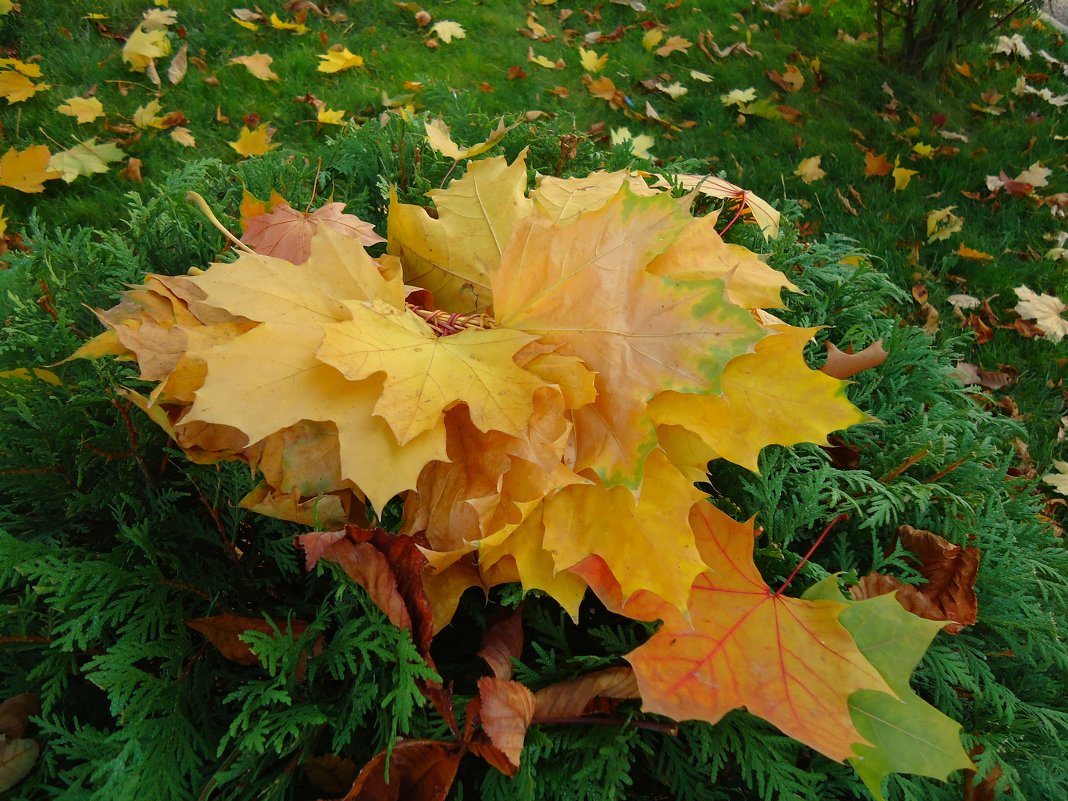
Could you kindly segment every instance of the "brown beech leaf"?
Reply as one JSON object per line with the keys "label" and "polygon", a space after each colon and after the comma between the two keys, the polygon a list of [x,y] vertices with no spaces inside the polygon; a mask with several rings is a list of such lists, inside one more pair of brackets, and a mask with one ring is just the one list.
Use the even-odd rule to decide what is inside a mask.
{"label": "brown beech leaf", "polygon": [[427,563],[414,538],[406,535],[393,535],[381,529],[365,529],[349,524],[339,537],[339,532],[314,532],[296,537],[298,544],[305,551],[306,561],[312,565],[320,559],[336,563],[355,581],[366,590],[376,604],[398,628],[411,629],[413,639],[421,654],[427,655],[433,634],[433,619],[430,605],[423,583],[423,571]]}
{"label": "brown beech leaf", "polygon": [[819,369],[825,374],[838,379],[846,379],[862,371],[879,366],[886,360],[888,354],[883,347],[881,338],[859,352],[855,353],[841,350],[828,340],[825,344],[828,352],[827,362]]}
{"label": "brown beech leaf", "polygon": [[952,621],[945,628],[946,633],[957,634],[966,626],[976,623],[978,603],[974,588],[980,560],[979,548],[955,546],[933,532],[902,526],[897,530],[902,544],[916,555],[919,561],[918,570],[927,580],[926,584],[913,586],[904,584],[893,577],[875,573],[862,578],[859,584],[850,589],[854,599],[861,600],[898,590],[897,599],[907,610],[926,619]]}
{"label": "brown beech leaf", "polygon": [[31,739],[12,739],[0,738],[0,793],[4,792],[14,786],[29,774],[36,762],[40,749],[36,741]]}
{"label": "brown beech leaf", "polygon": [[461,754],[459,744],[428,740],[401,740],[389,751],[380,752],[364,766],[347,794],[340,801],[444,801],[454,781]]}
{"label": "brown beech leaf", "polygon": [[640,698],[637,682],[632,667],[617,667],[594,672],[573,680],[553,684],[535,693],[535,709],[533,722],[549,722],[556,719],[578,717],[586,713],[592,701],[599,698],[627,699]]}
{"label": "brown beech leaf", "polygon": [[533,718],[535,705],[534,694],[524,685],[512,680],[490,677],[483,677],[478,680],[478,716],[482,726],[482,733],[489,741],[478,736],[469,742],[470,749],[481,756],[493,766],[510,776],[518,770],[526,732]]}
{"label": "brown beech leaf", "polygon": [[[198,619],[185,620],[186,625],[203,634],[228,660],[244,665],[257,666],[261,663],[248,644],[239,639],[240,635],[250,631],[258,631],[273,635],[276,630],[263,618],[244,617],[232,614],[224,614]],[[293,637],[299,636],[307,626],[306,621],[294,620],[289,626],[281,622],[277,624],[280,631]]]}
{"label": "brown beech leaf", "polygon": [[40,708],[37,696],[33,693],[26,692],[10,697],[0,704],[0,734],[10,739],[17,739],[22,737],[29,723],[29,717],[38,713]]}
{"label": "brown beech leaf", "polygon": [[478,654],[489,666],[494,676],[500,679],[510,679],[513,672],[512,659],[520,656],[523,648],[524,638],[521,607],[506,617],[492,624],[483,637]]}
{"label": "brown beech leaf", "polygon": [[343,213],[345,203],[335,202],[325,205],[311,213],[298,212],[286,203],[278,203],[268,214],[247,218],[247,227],[241,241],[253,248],[258,254],[280,258],[296,264],[303,264],[311,254],[311,241],[320,223],[347,237],[359,240],[364,247],[386,241],[375,232],[371,223],[365,222],[356,216]]}

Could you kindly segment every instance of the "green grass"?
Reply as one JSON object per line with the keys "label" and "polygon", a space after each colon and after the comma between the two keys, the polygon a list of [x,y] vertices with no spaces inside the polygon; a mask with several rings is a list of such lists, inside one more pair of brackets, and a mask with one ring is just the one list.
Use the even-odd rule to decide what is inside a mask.
{"label": "green grass", "polygon": [[[989,44],[962,52],[973,77],[951,70],[917,79],[876,58],[873,41],[844,42],[872,29],[866,2],[818,3],[806,17],[783,19],[744,2],[650,4],[649,13],[607,3],[592,20],[579,7],[563,24],[558,19],[564,4],[428,2],[433,20],[453,19],[466,27],[468,37],[431,49],[413,14],[389,2],[353,0],[330,7],[349,18],[337,23],[312,15],[304,35],[262,25],[253,33],[230,20],[231,2],[173,0],[181,35],[207,68],[192,66],[179,86],[169,85],[161,59],[162,91],[123,64],[117,38],[131,30],[150,3],[121,0],[82,3],[27,0],[21,13],[0,19],[0,36],[12,56],[38,59],[51,89],[2,110],[6,148],[48,143],[54,152],[89,137],[127,139],[104,126],[128,124],[136,108],[158,97],[165,111],[183,111],[198,146],[186,149],[153,128],[122,148],[143,162],[144,185],[136,185],[112,172],[65,183],[53,180],[39,196],[0,189],[10,231],[23,232],[32,210],[48,225],[119,226],[130,191],[147,196],[178,163],[198,158],[239,159],[228,143],[236,139],[248,114],[278,129],[274,141],[297,156],[320,147],[336,129],[316,124],[312,106],[294,100],[307,92],[349,113],[350,125],[371,124],[383,111],[383,97],[411,94],[416,111],[443,115],[465,142],[485,135],[464,122],[473,111],[513,118],[535,109],[553,116],[560,130],[575,128],[603,141],[618,126],[654,136],[653,156],[663,162],[692,158],[775,203],[794,197],[805,207],[805,234],[836,233],[852,236],[902,288],[924,283],[941,318],[940,337],[960,332],[945,296],[962,291],[986,299],[1006,323],[1014,319],[1015,285],[1068,298],[1068,270],[1043,256],[1063,223],[1033,199],[987,195],[984,177],[1004,171],[1011,177],[1038,160],[1053,171],[1044,195],[1068,190],[1065,114],[1039,98],[1011,93],[1020,76],[1063,95],[1068,79],[1038,56],[1039,48],[1068,61],[1064,40],[1037,23],[1019,30],[1035,53],[1028,62],[991,54]],[[1008,389],[1029,429],[1031,454],[1041,469],[1065,453],[1055,437],[1065,404],[1060,384],[1068,348],[1005,329],[967,357],[988,370],[1009,363],[1023,372],[1019,384]],[[590,45],[609,59],[603,71],[641,112],[648,101],[669,124],[641,120],[590,95],[584,86],[577,48],[591,29],[609,33],[624,26],[619,40]],[[785,103],[801,111],[801,125],[738,114],[718,101],[721,93],[749,86],[774,104]],[[920,172],[906,189],[895,193],[891,177],[865,178],[861,144]],[[643,28],[655,22],[695,43],[688,52],[659,57],[642,46]],[[83,126],[54,110],[64,99],[92,91],[102,101],[108,117]],[[926,214],[948,205],[965,219],[963,231],[943,242],[927,243]],[[365,67],[332,75],[316,72],[317,56],[338,43],[365,57]],[[259,81],[229,59],[257,52],[272,54],[279,82]],[[704,31],[722,48],[744,39],[760,58],[740,54],[710,60],[695,44]],[[794,63],[806,79],[800,92],[785,94],[764,73]],[[792,173],[801,159],[820,154],[826,177],[808,186]],[[971,108],[991,88],[1003,95],[1004,114],[994,117]],[[911,149],[918,142],[959,147],[959,153],[920,160]],[[641,83],[681,81],[690,91],[675,101]],[[518,32],[534,11],[551,41],[533,41]],[[527,61],[528,47],[552,60],[563,59],[567,68],[552,71]],[[995,256],[994,261],[968,261],[954,253],[960,243]],[[965,133],[969,141],[944,141],[937,132],[935,114],[945,115],[944,129]],[[897,120],[878,115],[890,100],[884,85],[898,98]],[[893,309],[903,319],[918,323],[915,304]],[[263,11],[291,19],[278,2],[262,4]],[[89,10],[107,15],[99,24],[82,18]],[[849,214],[835,191],[848,198],[860,215]],[[713,76],[708,84],[689,76],[692,69]],[[509,79],[512,66],[522,67],[527,76]]]}

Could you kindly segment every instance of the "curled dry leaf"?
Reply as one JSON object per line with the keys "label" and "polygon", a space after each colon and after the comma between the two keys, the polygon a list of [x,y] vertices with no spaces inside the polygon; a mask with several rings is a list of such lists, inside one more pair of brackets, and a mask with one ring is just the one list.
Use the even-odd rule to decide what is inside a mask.
{"label": "curled dry leaf", "polygon": [[513,672],[513,660],[521,656],[524,640],[521,608],[492,624],[483,637],[478,654],[489,666],[494,676],[501,679],[510,679]]}
{"label": "curled dry leaf", "polygon": [[594,672],[570,681],[560,682],[544,688],[535,693],[535,709],[533,722],[551,722],[555,719],[571,719],[588,713],[591,702],[597,699],[635,699],[640,697],[633,669],[629,667],[618,667]]}
{"label": "curled dry leaf", "polygon": [[389,751],[380,752],[364,766],[349,790],[339,801],[444,801],[448,795],[455,778],[461,755],[461,746],[456,743],[428,740],[398,740]]}
{"label": "curled dry leaf", "polygon": [[946,633],[957,634],[967,625],[973,625],[977,619],[978,603],[974,588],[980,561],[979,548],[954,545],[932,532],[903,525],[897,530],[902,544],[917,556],[919,572],[928,580],[924,585],[907,585],[890,576],[874,573],[864,577],[851,591],[853,598],[859,600],[870,598],[896,591],[898,602],[911,612],[923,618],[951,622],[945,628]]}
{"label": "curled dry leaf", "polygon": [[829,355],[824,365],[820,368],[821,372],[838,379],[846,379],[858,373],[881,365],[889,355],[883,347],[881,339],[874,342],[856,354],[848,351],[844,352],[828,340],[825,345]]}
{"label": "curled dry leaf", "polygon": [[21,738],[29,725],[29,717],[40,713],[40,706],[38,698],[34,693],[26,692],[11,697],[0,703],[0,735],[13,739]]}
{"label": "curled dry leaf", "polygon": [[524,685],[515,681],[494,677],[483,677],[478,680],[478,716],[484,737],[474,737],[469,742],[469,747],[506,775],[512,776],[518,771],[526,733],[534,714],[534,694]]}

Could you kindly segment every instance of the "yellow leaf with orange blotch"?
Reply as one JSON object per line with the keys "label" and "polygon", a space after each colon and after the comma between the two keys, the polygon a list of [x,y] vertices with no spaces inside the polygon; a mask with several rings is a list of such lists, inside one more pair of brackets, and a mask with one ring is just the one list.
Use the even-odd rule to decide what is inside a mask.
{"label": "yellow leaf with orange blotch", "polygon": [[72,97],[56,109],[61,113],[76,118],[78,124],[90,123],[105,114],[101,101],[94,97],[89,98],[81,97]]}
{"label": "yellow leaf with orange blotch", "polygon": [[259,200],[244,188],[240,208],[240,222],[242,233],[248,229],[248,222],[252,218],[268,214],[277,206],[288,202],[276,191],[272,190],[270,197],[267,201]]}
{"label": "yellow leaf with orange blotch", "polygon": [[249,73],[260,80],[267,81],[278,81],[279,77],[270,67],[273,61],[273,57],[267,54],[257,52],[249,55],[234,57],[230,59],[229,64],[237,64],[245,66]]}
{"label": "yellow leaf with orange blotch", "polygon": [[516,226],[497,273],[490,279],[497,325],[537,334],[562,353],[579,357],[596,373],[598,397],[592,405],[573,411],[576,440],[576,472],[590,467],[608,484],[622,483],[635,488],[640,483],[643,458],[655,444],[655,432],[646,408],[649,400],[663,390],[674,389],[684,392],[717,392],[723,365],[748,350],[765,333],[748,312],[728,302],[721,280],[679,281],[650,274],[645,269],[691,221],[686,204],[665,194],[636,196],[626,184],[602,208],[582,214],[567,224],[554,223],[550,215],[538,208]]}
{"label": "yellow leaf with orange blotch", "polygon": [[451,183],[447,189],[432,190],[429,194],[437,208],[437,218],[430,217],[424,207],[400,203],[391,195],[387,234],[389,253],[400,257],[405,265],[405,282],[432,291],[438,308],[455,313],[467,313],[490,306],[490,278],[500,263],[502,252],[518,222],[529,215],[531,202],[525,195],[527,177],[524,150],[510,166],[504,156],[475,161],[462,178]]}
{"label": "yellow leaf with orange blotch", "polygon": [[460,160],[479,155],[489,150],[520,122],[517,122],[510,126],[505,126],[503,116],[486,140],[469,147],[461,147],[452,140],[449,126],[439,119],[428,121],[425,126],[428,141],[435,150],[448,158]]}
{"label": "yellow leaf with orange blotch", "polygon": [[352,53],[344,47],[339,50],[330,50],[326,53],[318,56],[321,62],[317,67],[317,71],[330,74],[334,74],[344,70],[361,67],[364,61],[361,56]]}
{"label": "yellow leaf with orange blotch", "polygon": [[43,182],[61,177],[60,171],[48,167],[51,155],[47,147],[43,145],[35,145],[20,151],[13,148],[9,149],[0,160],[0,186],[10,187],[26,193],[36,193],[44,191]]}
{"label": "yellow leaf with orange blotch", "polygon": [[721,457],[754,471],[758,470],[758,455],[763,447],[772,444],[789,446],[803,442],[825,443],[828,433],[868,420],[846,397],[846,383],[807,366],[803,356],[804,347],[817,329],[772,326],[775,333],[756,343],[755,352],[740,356],[727,364],[723,371],[721,395],[699,395],[665,391],[650,403],[650,413],[657,425],[678,425],[697,435]]}
{"label": "yellow leaf with orange blotch", "polygon": [[[655,448],[648,457],[639,497],[624,487],[606,487],[600,484],[575,484],[556,492],[545,501],[543,548],[551,553],[557,570],[566,570],[593,556],[601,557],[620,586],[624,600],[641,591],[653,592],[669,604],[684,611],[693,581],[705,568],[687,521],[693,505],[707,503],[707,496],[669,462],[663,451]],[[666,553],[672,554],[670,559],[661,558]]]}
{"label": "yellow leaf with orange blotch", "polygon": [[586,580],[610,610],[638,620],[663,620],[662,625],[649,641],[625,656],[634,669],[645,711],[681,720],[700,720],[715,724],[729,711],[742,707],[837,762],[855,755],[852,746],[866,742],[853,723],[848,702],[852,694],[865,689],[897,695],[862,653],[838,617],[848,608],[845,603],[792,599],[770,589],[755,566],[753,524],[736,522],[707,502],[693,505],[688,526],[706,568],[694,581],[684,613],[651,591],[637,591],[629,600],[603,562],[591,559],[574,570]]}
{"label": "yellow leaf with orange blotch", "polygon": [[524,436],[533,410],[533,393],[546,385],[541,379],[517,366],[513,356],[536,337],[501,328],[485,330],[469,329],[447,336],[438,336],[425,321],[410,310],[402,310],[381,302],[346,304],[350,319],[328,325],[315,357],[355,381],[382,374],[384,385],[373,414],[387,421],[402,446],[418,435],[441,426],[444,410],[460,402],[467,405],[473,423],[482,431],[496,430],[515,436]]}
{"label": "yellow leaf with orange blotch", "polygon": [[276,148],[280,145],[270,142],[274,131],[264,123],[252,130],[245,126],[242,126],[241,132],[237,140],[227,143],[238,153],[244,157],[263,155]]}

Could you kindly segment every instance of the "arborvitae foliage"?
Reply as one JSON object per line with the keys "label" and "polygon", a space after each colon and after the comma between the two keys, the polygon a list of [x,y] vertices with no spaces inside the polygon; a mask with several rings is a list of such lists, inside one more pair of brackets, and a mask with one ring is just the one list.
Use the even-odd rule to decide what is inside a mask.
{"label": "arborvitae foliage", "polygon": [[[129,366],[102,361],[61,364],[47,373],[0,378],[0,699],[28,690],[40,695],[42,710],[31,733],[45,746],[36,770],[9,795],[17,799],[278,799],[331,797],[316,760],[336,754],[328,772],[339,782],[398,737],[445,737],[448,731],[418,689],[431,676],[407,633],[396,630],[350,579],[325,565],[306,575],[292,538],[299,528],[254,515],[235,506],[254,481],[240,466],[190,464],[118,391],[139,382]],[[758,561],[770,583],[787,578],[829,519],[848,513],[795,581],[795,591],[838,570],[848,578],[875,570],[918,579],[894,541],[897,525],[923,527],[982,550],[979,623],[955,637],[939,635],[912,682],[921,695],[960,722],[982,776],[1000,768],[999,788],[1018,798],[1056,798],[1068,795],[1068,648],[1063,641],[1068,553],[1036,515],[1041,505],[1033,484],[1008,476],[1020,427],[984,410],[982,399],[951,376],[954,344],[937,349],[920,330],[900,325],[879,311],[900,293],[872,268],[855,242],[798,242],[789,225],[772,246],[746,239],[806,292],[789,298],[788,323],[833,325],[819,336],[860,348],[881,337],[891,356],[882,367],[858,374],[849,396],[881,422],[854,427],[842,440],[860,456],[855,467],[842,466],[820,447],[767,448],[759,475],[713,463],[707,490],[735,518],[759,512]],[[197,190],[216,208],[235,216],[243,188],[262,198],[275,188],[296,206],[331,196],[365,219],[382,224],[391,182],[410,203],[441,183],[453,163],[422,149],[418,126],[396,122],[343,135],[314,155],[275,154],[234,167],[199,161],[168,177],[147,200],[131,194],[127,219],[112,230],[30,228],[30,252],[13,256],[0,281],[5,336],[0,342],[0,371],[53,366],[101,328],[88,309],[112,305],[119,290],[150,272],[178,274],[215,258],[225,242],[182,198]],[[716,725],[682,724],[677,732],[632,708],[617,725],[535,725],[528,734],[520,773],[510,780],[478,760],[464,760],[452,797],[459,799],[855,799],[866,793],[849,767],[828,761],[742,711]],[[577,626],[550,600],[534,594],[522,607],[528,642],[516,676],[533,689],[621,661],[653,628],[613,616],[588,596]],[[492,615],[472,593],[433,647],[438,668],[454,685],[458,714],[486,668],[471,655]],[[531,170],[557,174],[626,166],[624,152],[604,154],[535,126],[520,126],[503,143],[510,157],[529,144]],[[227,660],[184,621],[224,613],[268,618],[279,634],[245,634],[262,666],[244,666]],[[947,784],[896,776],[886,789],[891,799],[959,799],[963,778]],[[521,592],[509,586],[491,600],[515,607]],[[280,634],[297,619],[308,624],[296,638]],[[814,343],[809,362],[818,365],[823,349]]]}

